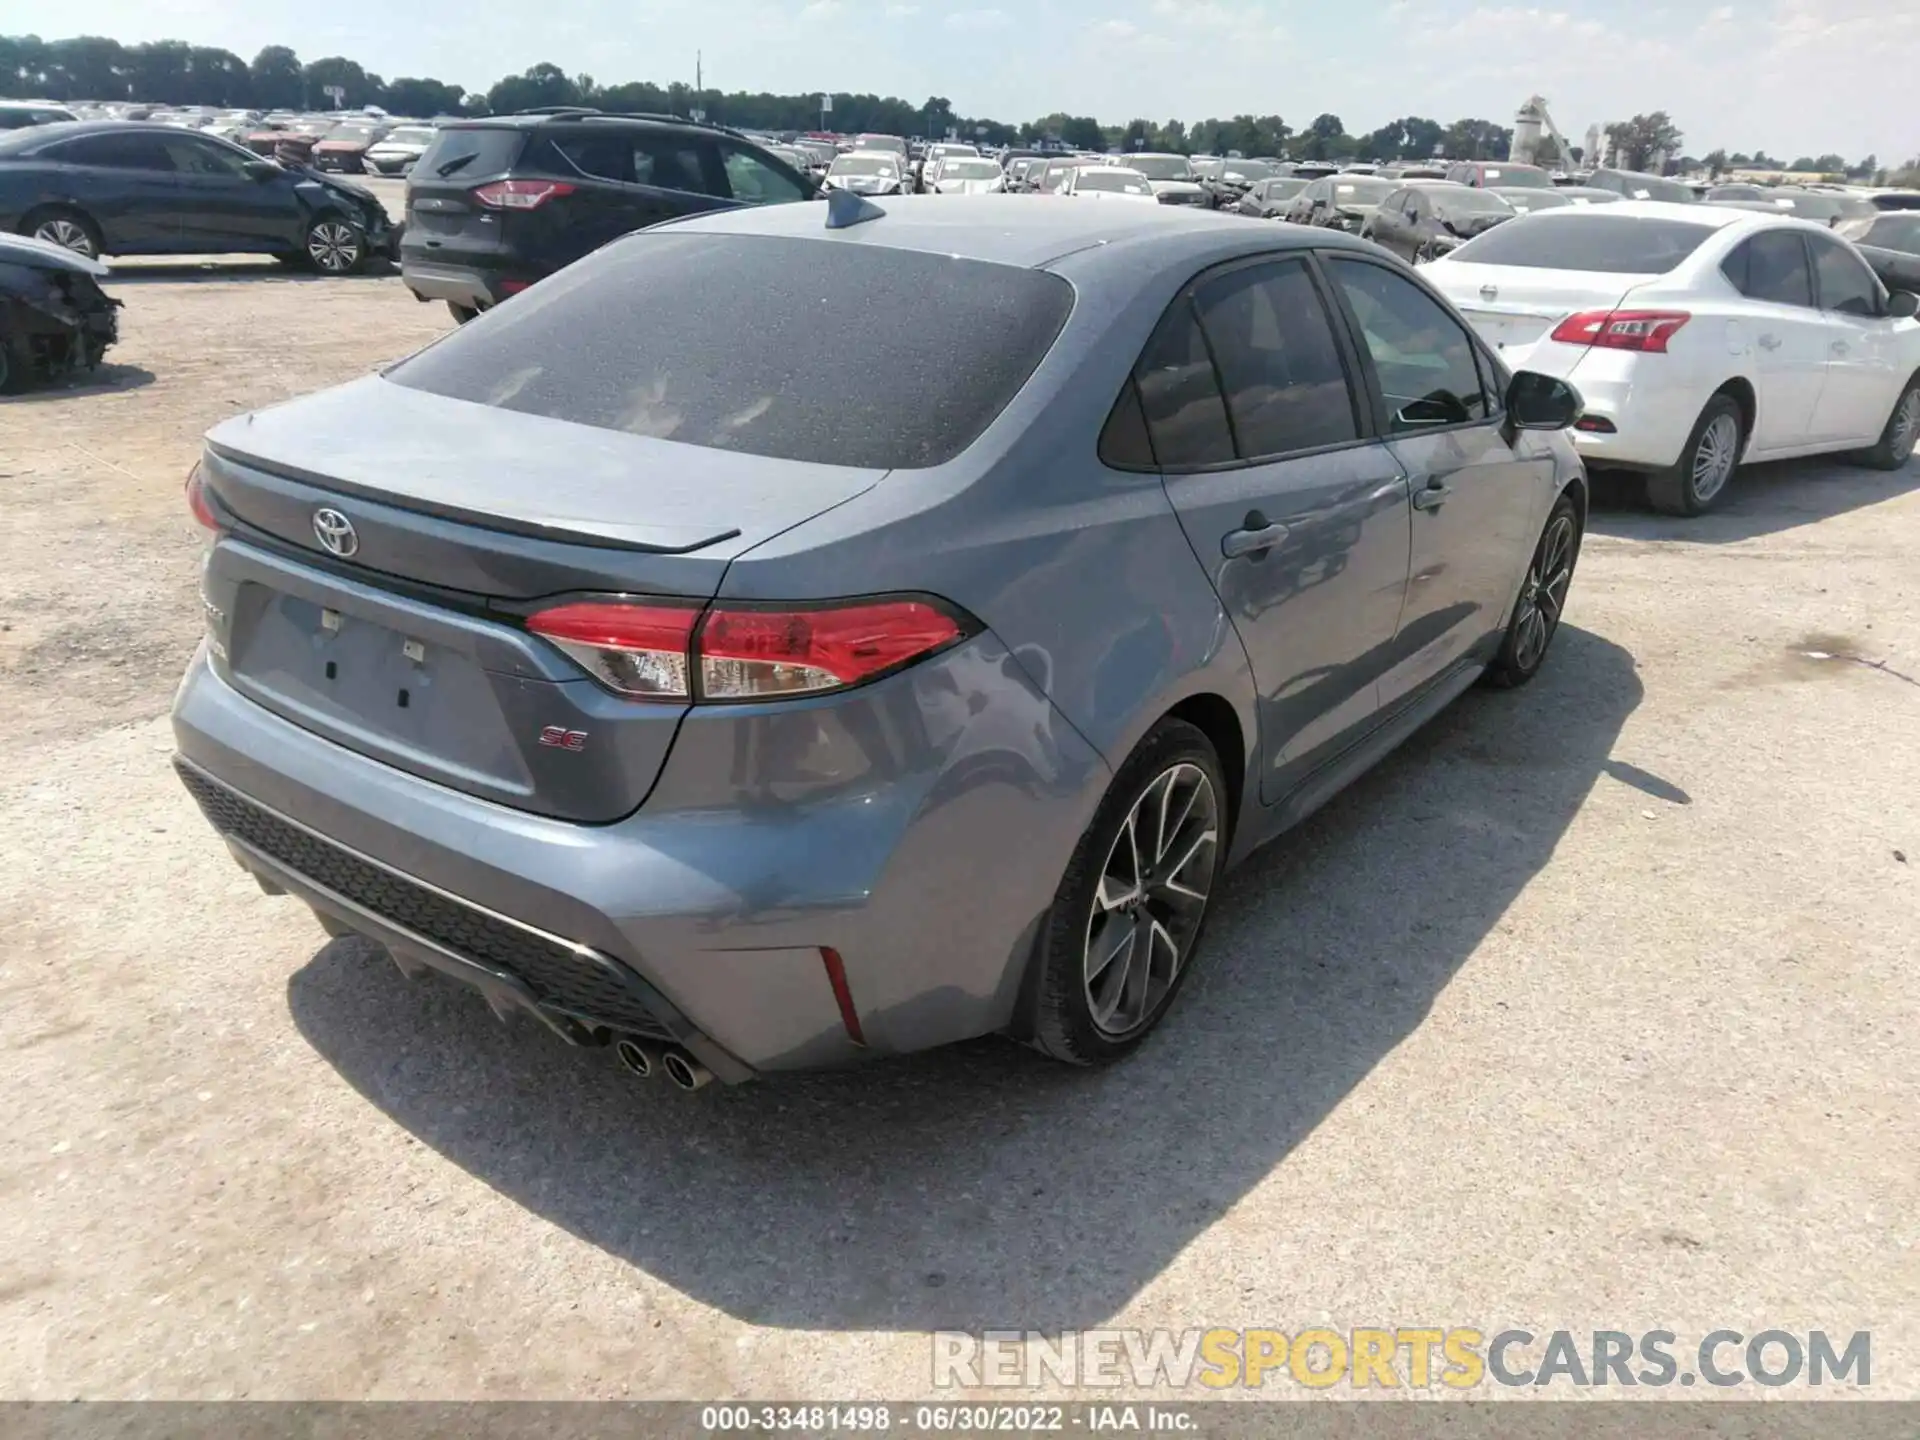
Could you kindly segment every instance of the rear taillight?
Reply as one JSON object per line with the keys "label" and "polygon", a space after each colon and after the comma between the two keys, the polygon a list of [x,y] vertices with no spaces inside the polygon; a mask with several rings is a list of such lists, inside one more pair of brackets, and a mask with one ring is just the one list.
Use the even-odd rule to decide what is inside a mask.
{"label": "rear taillight", "polygon": [[972,624],[930,600],[899,598],[814,606],[719,606],[702,615],[694,608],[646,601],[572,602],[531,616],[527,627],[565,650],[605,686],[632,699],[733,702],[822,694],[855,686],[937,652],[973,633]]}
{"label": "rear taillight", "polygon": [[690,698],[690,640],[700,611],[692,606],[615,602],[571,603],[537,613],[528,620],[528,628],[563,649],[608,688],[632,699],[683,700]]}
{"label": "rear taillight", "polygon": [[1554,329],[1550,338],[1557,342],[1583,346],[1651,353],[1666,353],[1672,336],[1691,319],[1690,312],[1662,310],[1613,310],[1580,312],[1569,316]]}
{"label": "rear taillight", "polygon": [[474,199],[490,209],[533,210],[550,200],[573,194],[577,187],[568,182],[526,179],[510,179],[479,186],[471,192]]}
{"label": "rear taillight", "polygon": [[190,471],[185,484],[185,497],[194,520],[208,531],[217,533],[222,526],[206,497],[200,464],[196,462]]}

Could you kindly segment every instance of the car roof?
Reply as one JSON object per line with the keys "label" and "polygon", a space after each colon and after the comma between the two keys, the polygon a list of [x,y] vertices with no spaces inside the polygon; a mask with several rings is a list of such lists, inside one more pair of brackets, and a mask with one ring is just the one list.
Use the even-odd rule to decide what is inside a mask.
{"label": "car roof", "polygon": [[653,229],[821,240],[827,243],[870,244],[1035,269],[1077,252],[1143,244],[1154,247],[1157,257],[1172,260],[1189,253],[1198,268],[1236,237],[1247,251],[1336,246],[1378,255],[1377,247],[1336,231],[1301,227],[1298,235],[1273,233],[1282,227],[1250,226],[1242,216],[1188,207],[1051,205],[996,194],[879,204],[881,217],[836,230],[826,230],[824,208],[808,203],[746,207],[691,216]]}
{"label": "car roof", "polygon": [[1601,207],[1570,207],[1550,210],[1528,218],[1534,222],[1559,222],[1570,216],[1599,213],[1608,217],[1660,219],[1686,221],[1714,229],[1757,228],[1766,222],[1795,226],[1824,234],[1833,233],[1827,225],[1798,218],[1771,206],[1764,210],[1750,210],[1739,207],[1753,202],[1692,203],[1627,199]]}

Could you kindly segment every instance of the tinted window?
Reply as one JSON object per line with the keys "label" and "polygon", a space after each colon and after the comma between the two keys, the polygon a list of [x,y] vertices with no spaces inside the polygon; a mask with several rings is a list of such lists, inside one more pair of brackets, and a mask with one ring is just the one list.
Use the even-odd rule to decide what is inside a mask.
{"label": "tinted window", "polygon": [[412,177],[413,181],[458,175],[465,179],[501,174],[510,168],[521,152],[525,139],[524,131],[504,128],[449,128],[439,131],[432,144],[423,152]]}
{"label": "tinted window", "polygon": [[1189,300],[1184,295],[1170,307],[1140,359],[1135,373],[1154,452],[1163,468],[1179,469],[1230,461],[1236,457],[1216,373]]}
{"label": "tinted window", "polygon": [[248,158],[224,147],[189,138],[167,138],[161,142],[175,169],[183,173],[237,178],[244,177]]}
{"label": "tinted window", "polygon": [[1552,179],[1545,171],[1536,167],[1520,165],[1485,166],[1481,183],[1490,187],[1519,187],[1543,189],[1553,189]]}
{"label": "tinted window", "polygon": [[618,182],[630,179],[629,164],[633,155],[628,135],[603,130],[597,131],[563,131],[550,133],[545,140],[552,155],[558,158],[557,172],[564,174],[571,169],[585,176]]}
{"label": "tinted window", "polygon": [[1803,246],[1799,233],[1789,230],[1771,230],[1755,235],[1737,247],[1722,265],[1723,272],[1742,294],[1757,300],[1808,307],[1813,305],[1812,289]]}
{"label": "tinted window", "polygon": [[1609,215],[1602,210],[1588,213],[1584,206],[1568,210],[1521,218],[1495,227],[1452,252],[1452,259],[1471,263],[1559,269],[1616,274],[1665,274],[1690,255],[1715,231],[1715,227],[1686,221]]}
{"label": "tinted window", "polygon": [[611,244],[386,373],[396,383],[461,400],[690,444],[794,460],[874,468],[942,464],[968,446],[1017,393],[1053,342],[1072,305],[1067,282],[1043,272],[878,246],[670,231],[637,234]]}
{"label": "tinted window", "polygon": [[634,137],[632,158],[633,178],[636,183],[667,189],[698,193],[715,193],[706,176],[702,143],[667,134],[642,134]]}
{"label": "tinted window", "polygon": [[1595,172],[1587,183],[1593,187],[1611,190],[1633,199],[1678,203],[1696,203],[1698,198],[1687,185],[1650,175],[1632,172],[1602,170]]}
{"label": "tinted window", "polygon": [[1820,305],[1825,310],[1858,316],[1872,317],[1882,313],[1879,285],[1863,262],[1841,243],[1823,235],[1811,235],[1806,238],[1812,249]]}
{"label": "tinted window", "polygon": [[733,198],[749,204],[780,203],[802,200],[807,193],[796,180],[776,169],[761,157],[741,147],[728,145],[722,151],[725,172]]}
{"label": "tinted window", "polygon": [[1130,470],[1149,470],[1155,468],[1155,461],[1136,384],[1131,377],[1124,386],[1099,439],[1098,454],[1102,462],[1114,468]]}
{"label": "tinted window", "polygon": [[1473,346],[1465,330],[1439,303],[1412,281],[1380,266],[1329,257],[1328,268],[1340,284],[1358,320],[1384,395],[1392,430],[1402,432],[1485,419],[1489,414]]}
{"label": "tinted window", "polygon": [[128,135],[102,134],[83,137],[47,153],[66,163],[117,168],[171,172],[175,167],[159,136],[137,133]]}
{"label": "tinted window", "polygon": [[[1864,234],[1854,234],[1858,242],[1920,254],[1920,213],[1908,212],[1890,212],[1880,214],[1870,222],[1865,222]],[[1843,222],[1849,225],[1860,225],[1864,222]]]}
{"label": "tinted window", "polygon": [[1236,270],[1203,285],[1196,297],[1201,319],[1224,388],[1240,457],[1250,458],[1282,454],[1356,440],[1359,432],[1350,393],[1329,317],[1303,261],[1288,261]]}

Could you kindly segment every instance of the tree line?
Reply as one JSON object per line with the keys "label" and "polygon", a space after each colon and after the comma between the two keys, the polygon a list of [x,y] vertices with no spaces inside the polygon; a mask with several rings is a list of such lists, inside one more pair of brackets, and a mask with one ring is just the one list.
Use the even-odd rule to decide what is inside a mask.
{"label": "tree line", "polygon": [[[711,120],[752,130],[865,132],[960,137],[1001,145],[1056,141],[1075,148],[1273,156],[1318,160],[1421,160],[1435,157],[1497,159],[1507,156],[1512,129],[1481,118],[1446,123],[1408,115],[1356,136],[1336,114],[1321,114],[1298,131],[1277,114],[1156,123],[1140,117],[1120,126],[1059,112],[1019,124],[956,113],[950,100],[936,96],[917,106],[901,98],[836,92],[824,111],[819,94],[728,93],[640,81],[601,86],[590,74],[569,75],[556,64],[542,63],[498,80],[483,93],[432,77],[385,78],[342,56],[303,62],[290,46],[267,46],[249,62],[229,50],[169,40],[126,45],[110,38],[86,36],[50,41],[30,36],[0,36],[0,97],[60,100],[133,100],[159,104],[290,110],[379,107],[392,114],[423,117],[509,113],[543,106],[588,105],[615,112],[701,113]],[[1875,158],[1850,166],[1838,155],[1796,158],[1789,167],[1761,153],[1713,151],[1701,161],[1680,153],[1681,134],[1664,111],[1606,127],[1617,165],[1644,170],[1664,156],[1670,168],[1777,168],[1873,176]],[[1537,159],[1544,164],[1576,164],[1584,158],[1578,145],[1562,156],[1549,138]]]}

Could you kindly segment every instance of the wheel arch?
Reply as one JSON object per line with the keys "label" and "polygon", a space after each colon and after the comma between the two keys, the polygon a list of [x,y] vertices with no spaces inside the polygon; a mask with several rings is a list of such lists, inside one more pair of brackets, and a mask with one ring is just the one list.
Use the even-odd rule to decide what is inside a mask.
{"label": "wheel arch", "polygon": [[1757,419],[1757,393],[1751,381],[1743,376],[1736,375],[1725,382],[1714,391],[1714,395],[1726,395],[1734,401],[1739,410],[1742,424],[1741,457],[1743,461],[1754,436]]}
{"label": "wheel arch", "polygon": [[98,242],[98,255],[114,253],[109,232],[95,213],[77,200],[63,196],[42,201],[29,207],[21,216],[16,233],[29,236],[38,222],[56,213],[65,213],[75,216],[91,229]]}
{"label": "wheel arch", "polygon": [[1229,849],[1232,837],[1237,834],[1248,777],[1248,742],[1236,708],[1225,696],[1213,691],[1204,691],[1189,696],[1172,706],[1160,719],[1178,719],[1193,725],[1203,733],[1215,750],[1227,788]]}

